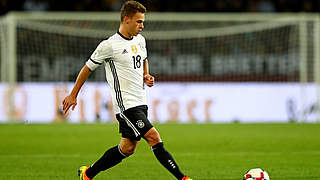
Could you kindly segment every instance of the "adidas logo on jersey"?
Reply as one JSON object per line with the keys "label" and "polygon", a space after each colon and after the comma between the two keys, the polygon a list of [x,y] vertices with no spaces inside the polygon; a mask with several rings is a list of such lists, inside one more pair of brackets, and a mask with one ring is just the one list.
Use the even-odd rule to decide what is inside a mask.
{"label": "adidas logo on jersey", "polygon": [[128,53],[126,49],[124,49],[122,53],[123,54],[124,54]]}

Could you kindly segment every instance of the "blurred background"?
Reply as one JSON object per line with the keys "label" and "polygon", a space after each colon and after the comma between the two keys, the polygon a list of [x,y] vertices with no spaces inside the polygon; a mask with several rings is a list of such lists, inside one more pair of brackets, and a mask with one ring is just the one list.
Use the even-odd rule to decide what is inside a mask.
{"label": "blurred background", "polygon": [[[221,0],[175,1],[163,0],[159,1],[141,0],[148,10],[143,35],[147,38],[148,56],[151,72],[156,78],[157,84],[152,88],[148,88],[149,119],[153,122],[165,123],[170,122],[188,123],[271,122],[319,122],[320,118],[320,0]],[[108,86],[105,81],[104,67],[99,67],[89,78],[81,92],[76,110],[63,117],[61,109],[61,101],[70,91],[81,68],[99,43],[116,32],[119,25],[119,10],[124,0],[72,0],[63,2],[50,0],[0,0],[1,79],[0,90],[0,122],[46,123],[55,122],[115,122]]]}
{"label": "blurred background", "polygon": [[[147,7],[148,11],[155,12],[319,12],[320,8],[320,0],[200,0],[196,1],[188,0],[181,1],[175,0],[138,0]],[[6,0],[1,0],[0,3],[1,14],[5,14],[9,11],[66,11],[118,11],[125,0],[71,0],[63,2],[51,0],[16,0],[12,1]]]}

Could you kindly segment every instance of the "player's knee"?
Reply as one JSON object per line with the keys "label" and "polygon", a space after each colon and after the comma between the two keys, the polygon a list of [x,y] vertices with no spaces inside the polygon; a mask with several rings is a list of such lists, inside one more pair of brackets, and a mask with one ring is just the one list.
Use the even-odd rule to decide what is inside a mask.
{"label": "player's knee", "polygon": [[122,153],[123,153],[127,156],[129,156],[135,153],[136,149],[136,147],[130,146],[131,147],[126,147],[122,149],[121,148]]}
{"label": "player's knee", "polygon": [[153,135],[155,136],[151,136],[150,139],[150,144],[149,142],[150,146],[152,146],[155,144],[157,144],[161,142],[162,142],[160,136],[158,135]]}
{"label": "player's knee", "polygon": [[128,150],[123,153],[127,156],[130,156],[134,154],[135,152],[135,150]]}
{"label": "player's knee", "polygon": [[151,147],[161,142],[162,142],[162,141],[158,132],[154,129],[150,130],[149,133],[148,131],[144,137],[148,143]]}

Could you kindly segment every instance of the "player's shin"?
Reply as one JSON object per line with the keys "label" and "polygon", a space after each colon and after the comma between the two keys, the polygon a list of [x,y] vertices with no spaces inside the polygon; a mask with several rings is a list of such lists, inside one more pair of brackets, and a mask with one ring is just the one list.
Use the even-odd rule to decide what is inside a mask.
{"label": "player's shin", "polygon": [[123,159],[127,157],[124,153],[122,153],[119,147],[119,145],[118,145],[114,147],[113,147],[106,151],[102,157],[97,161],[86,171],[86,175],[90,178],[92,178],[94,177],[100,172],[110,168],[116,165],[122,161]]}
{"label": "player's shin", "polygon": [[178,179],[181,180],[184,176],[184,175],[180,170],[177,164],[170,153],[165,149],[163,143],[161,142],[157,144],[153,146],[152,145],[152,149],[156,157],[161,164],[169,171]]}

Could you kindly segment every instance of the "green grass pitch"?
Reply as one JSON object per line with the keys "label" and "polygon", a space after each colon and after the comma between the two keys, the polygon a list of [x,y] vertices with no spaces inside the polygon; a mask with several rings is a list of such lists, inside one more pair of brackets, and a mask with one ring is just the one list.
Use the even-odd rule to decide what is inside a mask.
{"label": "green grass pitch", "polygon": [[[155,126],[160,133],[168,151],[172,153],[182,170],[195,180],[240,180],[245,172],[250,168],[261,167],[269,173],[271,180],[301,180],[320,179],[320,124],[156,124]],[[105,150],[119,143],[118,124],[0,124],[0,179],[11,180],[70,180],[77,179],[77,168],[82,165],[90,165],[103,154]],[[136,153],[118,165],[98,175],[94,180],[124,180],[128,179],[143,180],[168,180],[175,179],[157,161],[146,142],[142,140],[139,144]]]}

